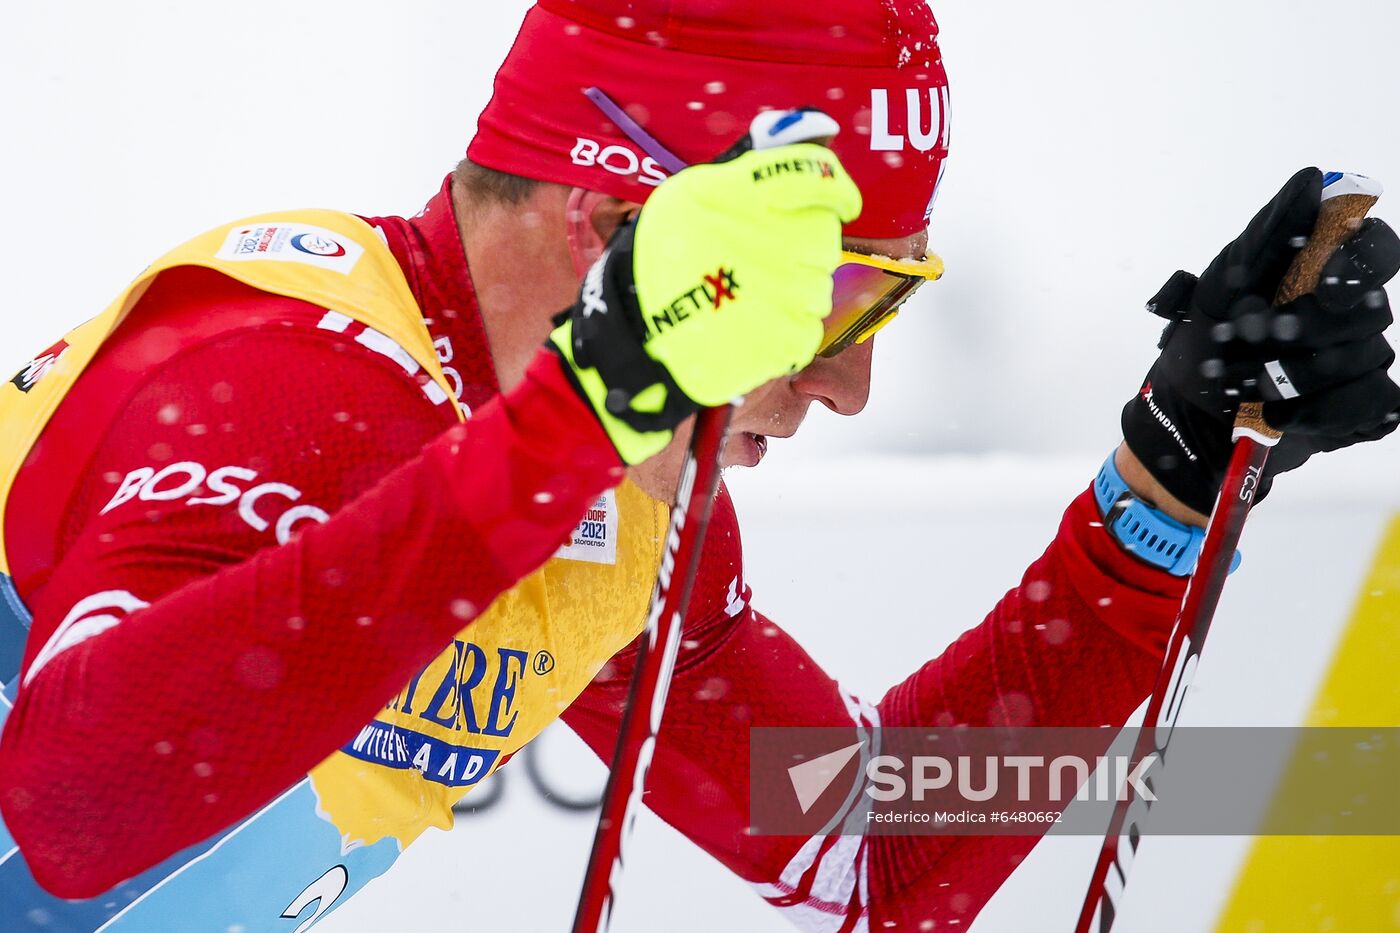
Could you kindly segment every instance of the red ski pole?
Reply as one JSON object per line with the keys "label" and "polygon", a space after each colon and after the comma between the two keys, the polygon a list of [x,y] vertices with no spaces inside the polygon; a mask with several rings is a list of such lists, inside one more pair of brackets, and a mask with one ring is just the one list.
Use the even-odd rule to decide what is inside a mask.
{"label": "red ski pole", "polygon": [[[1143,773],[1149,776],[1164,767],[1166,749],[1192,679],[1269,453],[1282,435],[1264,421],[1261,403],[1241,404],[1234,426],[1235,444],[1222,486],[1210,517],[1200,555],[1170,637],[1163,667],[1154,686],[1129,764],[1130,774],[1151,755],[1156,758]],[[1313,235],[1289,267],[1274,304],[1282,304],[1314,290],[1324,265],[1337,248],[1352,236],[1382,191],[1377,183],[1361,176],[1333,173],[1326,178],[1321,209]],[[1109,933],[1116,918],[1151,802],[1133,795],[1133,783],[1129,781],[1117,800],[1076,927],[1076,933]]]}
{"label": "red ski pole", "polygon": [[642,635],[632,681],[573,928],[574,933],[603,933],[609,924],[624,861],[624,846],[636,818],[681,639],[682,625],[697,571],[702,546],[720,476],[720,458],[732,411],[731,406],[703,409],[697,419],[690,447],[684,462],[647,623]]}

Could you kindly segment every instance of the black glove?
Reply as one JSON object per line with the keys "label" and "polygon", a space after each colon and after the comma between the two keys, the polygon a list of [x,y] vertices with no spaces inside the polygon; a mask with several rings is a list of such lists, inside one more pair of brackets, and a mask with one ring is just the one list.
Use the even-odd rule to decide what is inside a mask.
{"label": "black glove", "polygon": [[1178,271],[1150,302],[1147,309],[1169,321],[1158,345],[1162,352],[1137,395],[1122,411],[1123,434],[1131,451],[1172,495],[1197,512],[1210,513],[1232,450],[1231,428],[1240,402],[1263,401],[1265,421],[1285,434],[1270,456],[1257,498],[1265,496],[1275,474],[1300,467],[1312,454],[1384,437],[1400,424],[1400,389],[1385,372],[1396,356],[1382,333],[1393,319],[1383,286],[1400,268],[1400,239],[1385,222],[1372,218],[1327,261],[1316,292],[1274,309],[1271,305],[1284,274],[1314,228],[1321,202],[1322,172],[1308,168],[1295,175],[1237,238],[1214,260],[1200,278]]}

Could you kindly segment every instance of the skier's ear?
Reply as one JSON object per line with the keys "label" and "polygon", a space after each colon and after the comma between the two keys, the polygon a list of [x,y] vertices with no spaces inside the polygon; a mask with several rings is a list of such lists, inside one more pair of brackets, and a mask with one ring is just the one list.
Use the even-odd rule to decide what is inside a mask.
{"label": "skier's ear", "polygon": [[636,217],[641,208],[640,204],[601,194],[600,199],[591,212],[590,221],[595,232],[604,244],[609,240],[618,227]]}
{"label": "skier's ear", "polygon": [[566,204],[565,219],[571,253],[576,271],[581,279],[588,269],[598,258],[618,227],[635,217],[640,208],[639,204],[601,193],[575,187],[570,192]]}

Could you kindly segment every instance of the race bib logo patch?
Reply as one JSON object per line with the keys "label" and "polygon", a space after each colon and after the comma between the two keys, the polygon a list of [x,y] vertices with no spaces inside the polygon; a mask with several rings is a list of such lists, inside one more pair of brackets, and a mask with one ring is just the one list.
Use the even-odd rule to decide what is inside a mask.
{"label": "race bib logo patch", "polygon": [[9,381],[21,391],[27,393],[43,378],[62,356],[69,346],[65,340],[61,340],[28,363],[25,367]]}
{"label": "race bib logo patch", "polygon": [[617,560],[618,510],[615,491],[609,490],[597,498],[581,521],[571,533],[568,543],[556,552],[555,558],[604,564],[615,565]]}
{"label": "race bib logo patch", "polygon": [[364,252],[363,247],[332,231],[309,224],[273,223],[243,226],[232,230],[215,257],[227,261],[245,261],[260,260],[298,263],[315,266],[346,274],[350,273]]}
{"label": "race bib logo patch", "polygon": [[291,236],[290,241],[293,248],[308,254],[330,258],[334,258],[347,255],[347,250],[339,241],[311,233],[304,233]]}

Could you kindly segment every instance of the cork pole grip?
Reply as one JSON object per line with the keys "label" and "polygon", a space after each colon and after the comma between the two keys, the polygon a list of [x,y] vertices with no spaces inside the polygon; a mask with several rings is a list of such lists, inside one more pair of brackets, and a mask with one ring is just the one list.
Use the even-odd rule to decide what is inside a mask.
{"label": "cork pole grip", "polygon": [[[1323,201],[1313,234],[1294,260],[1285,275],[1275,300],[1275,305],[1286,303],[1313,291],[1319,283],[1323,267],[1335,251],[1358,231],[1362,221],[1379,198],[1369,194],[1343,194]],[[1263,405],[1259,402],[1247,402],[1240,405],[1235,422],[1235,435],[1245,432],[1277,440],[1282,434],[1267,424],[1263,416]]]}

